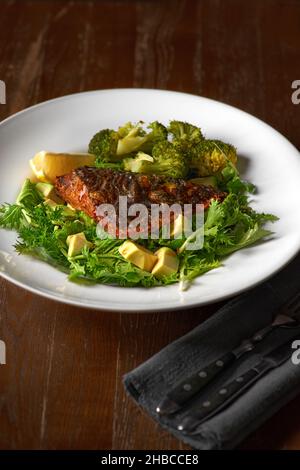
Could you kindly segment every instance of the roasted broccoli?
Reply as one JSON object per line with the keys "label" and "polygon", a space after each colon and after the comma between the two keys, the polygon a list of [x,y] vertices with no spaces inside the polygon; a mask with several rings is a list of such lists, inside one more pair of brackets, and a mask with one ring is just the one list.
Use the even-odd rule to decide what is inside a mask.
{"label": "roasted broccoli", "polygon": [[124,160],[124,170],[129,171],[147,174],[153,174],[162,175],[167,177],[180,178],[186,177],[188,170],[188,166],[185,158],[171,142],[167,141],[161,141],[154,145],[152,151],[152,156],[141,152],[139,152],[135,158],[128,158]]}
{"label": "roasted broccoli", "polygon": [[168,130],[172,136],[174,142],[188,141],[195,144],[203,140],[203,136],[200,128],[186,122],[172,120],[169,125]]}
{"label": "roasted broccoli", "polygon": [[118,129],[118,134],[119,138],[116,152],[118,156],[122,156],[139,150],[142,144],[146,142],[148,137],[146,133],[143,129],[140,122],[135,125],[129,122]]}
{"label": "roasted broccoli", "polygon": [[102,165],[107,162],[116,162],[121,161],[124,155],[137,151],[142,144],[147,140],[146,132],[141,128],[141,123],[135,125],[128,123],[116,130],[106,129],[100,131],[94,135],[89,144],[88,151],[96,156],[96,165]]}
{"label": "roasted broccoli", "polygon": [[136,173],[145,173],[147,172],[143,170],[149,162],[152,163],[154,162],[154,158],[152,156],[141,151],[140,150],[134,158],[130,157],[124,158],[123,163],[123,167],[125,171],[128,171]]}
{"label": "roasted broccoli", "polygon": [[231,145],[218,140],[209,140],[203,139],[201,142],[191,148],[188,156],[189,160],[189,166],[192,170],[196,170],[198,176],[210,176],[222,170],[226,166],[227,160],[236,165],[237,158],[236,149]]}
{"label": "roasted broccoli", "polygon": [[89,144],[88,152],[96,156],[96,162],[108,162],[117,160],[116,154],[119,138],[118,134],[116,131],[108,129],[103,129],[94,135]]}
{"label": "roasted broccoli", "polygon": [[148,127],[151,131],[147,134],[142,126],[142,122],[135,124],[129,122],[116,131],[109,129],[102,130],[95,134],[89,145],[89,153],[96,155],[96,164],[101,165],[107,162],[117,162],[122,160],[124,156],[128,156],[140,150],[146,152],[151,152],[153,147],[157,142],[167,139],[167,129],[161,124],[156,121],[151,123]]}
{"label": "roasted broccoli", "polygon": [[170,121],[168,129],[169,133],[171,134],[172,142],[177,148],[179,152],[184,153],[186,157],[188,157],[194,146],[201,142],[203,140],[203,136],[201,132],[200,128],[186,122],[178,121]]}
{"label": "roasted broccoli", "polygon": [[152,151],[153,146],[157,143],[161,141],[167,141],[168,137],[168,132],[166,127],[162,124],[157,121],[153,121],[155,122],[150,123],[147,128],[151,130],[147,135],[147,139],[145,143],[141,146],[141,150],[146,153],[151,153]]}
{"label": "roasted broccoli", "polygon": [[[203,137],[200,128],[186,122],[172,120],[167,128],[156,120],[148,125],[149,133],[144,130],[142,120],[136,124],[129,122],[116,131],[108,129],[103,130],[94,135],[89,145],[89,153],[96,155],[96,165],[103,167],[109,166],[139,173],[156,174],[178,178],[192,175],[202,177],[213,175],[223,169],[228,161],[235,165],[237,159],[236,148],[219,140],[208,140]],[[170,134],[171,140],[167,140]]]}

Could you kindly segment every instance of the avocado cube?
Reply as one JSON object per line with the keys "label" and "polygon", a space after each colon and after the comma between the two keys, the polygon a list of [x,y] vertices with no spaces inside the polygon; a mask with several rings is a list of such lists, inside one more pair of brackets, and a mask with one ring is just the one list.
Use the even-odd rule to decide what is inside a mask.
{"label": "avocado cube", "polygon": [[76,234],[70,235],[67,238],[68,252],[68,256],[71,257],[75,256],[82,252],[83,248],[86,247],[90,248],[93,246],[92,243],[87,240],[84,233],[82,232],[81,232]]}
{"label": "avocado cube", "polygon": [[51,199],[55,202],[59,204],[63,204],[63,202],[56,193],[54,186],[52,185],[53,184],[40,182],[36,184],[36,189],[43,195],[45,199]]}
{"label": "avocado cube", "polygon": [[174,251],[167,247],[162,247],[154,253],[159,258],[152,270],[152,274],[157,278],[161,278],[167,275],[170,275],[177,272],[179,267],[179,259]]}
{"label": "avocado cube", "polygon": [[136,266],[143,270],[150,272],[157,261],[157,257],[153,253],[142,246],[135,243],[127,239],[119,248],[119,253],[127,260]]}
{"label": "avocado cube", "polygon": [[76,214],[75,210],[70,208],[69,206],[64,206],[63,209],[62,214],[67,217],[74,217]]}
{"label": "avocado cube", "polygon": [[44,204],[52,208],[53,209],[54,209],[59,206],[58,205],[56,202],[49,198],[49,199],[47,198],[44,202]]}
{"label": "avocado cube", "polygon": [[76,215],[75,211],[66,206],[59,204],[57,204],[54,200],[50,199],[46,199],[44,202],[44,204],[52,208],[53,209],[60,206],[63,208],[62,213],[63,216],[67,217],[71,217]]}

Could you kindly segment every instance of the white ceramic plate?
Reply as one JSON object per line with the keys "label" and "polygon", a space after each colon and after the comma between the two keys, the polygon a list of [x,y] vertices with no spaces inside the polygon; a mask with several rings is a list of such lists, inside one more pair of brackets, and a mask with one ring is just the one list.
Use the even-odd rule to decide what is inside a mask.
{"label": "white ceramic plate", "polygon": [[75,94],[43,103],[28,109],[0,123],[0,203],[14,201],[22,182],[29,173],[28,161],[38,151],[43,149],[60,152],[85,151],[91,136],[101,128],[113,128],[125,122],[142,120],[146,122],[157,120],[167,123],[171,119],[185,120],[200,126],[207,137],[225,140],[236,145],[240,157],[240,167],[243,177],[255,183],[259,190],[252,203],[255,209],[276,214],[281,219],[271,226],[276,233],[271,240],[243,250],[232,255],[225,261],[223,266],[198,278],[187,292],[180,292],[177,285],[149,289],[141,288],[124,288],[100,285],[94,286],[83,286],[69,282],[65,275],[45,263],[15,253],[13,246],[17,236],[12,232],[0,230],[0,272],[3,277],[35,293],[70,304],[93,308],[122,311],[151,311],[170,310],[206,304],[238,293],[266,279],[289,261],[297,252],[300,246],[300,163],[299,152],[279,133],[261,121],[242,111],[219,102],[187,94],[166,91],[139,89],[115,89]]}

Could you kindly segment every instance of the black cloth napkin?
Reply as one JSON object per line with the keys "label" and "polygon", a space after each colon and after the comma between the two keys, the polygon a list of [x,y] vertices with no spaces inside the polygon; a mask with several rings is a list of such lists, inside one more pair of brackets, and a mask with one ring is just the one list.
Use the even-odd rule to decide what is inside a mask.
{"label": "black cloth napkin", "polygon": [[[287,301],[300,291],[300,254],[287,267],[267,282],[231,300],[214,315],[184,336],[170,344],[141,365],[124,376],[124,383],[127,391],[136,402],[148,412],[161,426],[186,443],[197,449],[232,449],[284,405],[300,392],[300,365],[296,365],[289,360],[263,377],[246,392],[223,411],[201,424],[196,435],[187,436],[177,430],[177,425],[188,412],[188,408],[181,412],[169,417],[159,417],[155,410],[160,402],[175,385],[234,348],[244,339],[251,337],[257,330],[271,323],[274,316]],[[232,380],[252,366],[264,355],[278,345],[290,340],[299,333],[298,337],[300,340],[300,327],[298,330],[286,329],[276,329],[252,352],[242,359],[213,384],[209,385],[201,396],[201,403],[209,397],[210,391],[224,381]]]}

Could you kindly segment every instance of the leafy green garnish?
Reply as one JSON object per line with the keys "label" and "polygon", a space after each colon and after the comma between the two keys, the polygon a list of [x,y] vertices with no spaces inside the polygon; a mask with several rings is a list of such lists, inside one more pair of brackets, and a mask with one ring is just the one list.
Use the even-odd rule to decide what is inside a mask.
{"label": "leafy green garnish", "polygon": [[16,203],[17,204],[22,205],[26,208],[30,208],[42,202],[43,200],[41,193],[36,189],[36,185],[33,183],[28,179],[26,179],[17,198]]}
{"label": "leafy green garnish", "polygon": [[22,215],[23,208],[22,206],[15,204],[4,204],[4,205],[0,207],[0,226],[3,228],[18,230],[23,222],[23,213]]}
{"label": "leafy green garnish", "polygon": [[271,231],[267,230],[263,227],[265,223],[279,220],[275,215],[255,212],[249,205],[247,193],[254,190],[256,188],[247,182],[241,180],[235,167],[229,162],[218,178],[221,188],[229,193],[223,202],[213,200],[205,214],[204,233],[204,244],[202,249],[197,251],[184,251],[181,266],[180,279],[185,287],[193,279],[201,274],[217,267],[221,265],[223,259],[230,254],[255,243],[272,235]]}
{"label": "leafy green garnish", "polygon": [[216,175],[217,179],[218,187],[230,193],[239,194],[254,193],[256,188],[254,184],[242,180],[236,167],[228,159],[226,165],[223,170]]}

